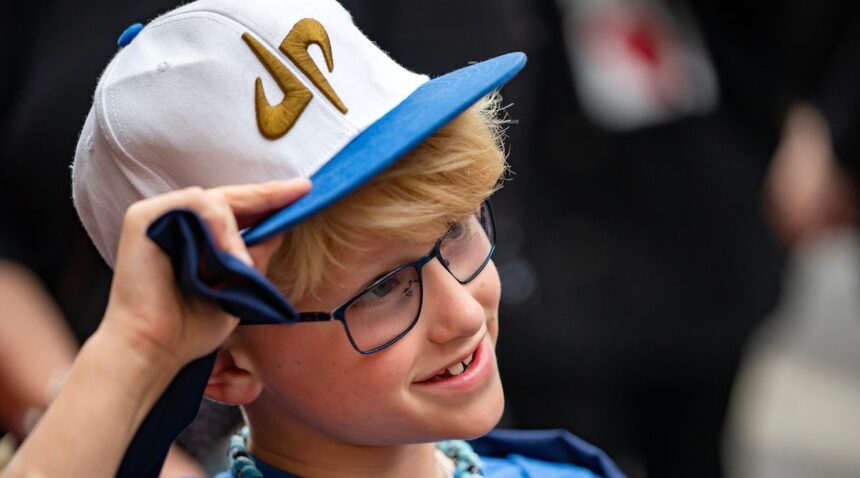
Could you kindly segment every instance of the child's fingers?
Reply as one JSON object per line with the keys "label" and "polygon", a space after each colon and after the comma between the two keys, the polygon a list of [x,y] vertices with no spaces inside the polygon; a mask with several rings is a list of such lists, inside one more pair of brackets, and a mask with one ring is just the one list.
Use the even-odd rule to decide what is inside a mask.
{"label": "child's fingers", "polygon": [[223,193],[216,189],[206,190],[203,197],[195,197],[192,201],[192,207],[208,225],[219,248],[235,256],[250,266],[254,265],[248,250],[241,237],[235,215]]}
{"label": "child's fingers", "polygon": [[[263,184],[258,184],[220,187],[207,190],[197,187],[186,188],[142,201],[132,206],[127,213],[124,228],[134,230],[123,233],[127,236],[136,237],[163,213],[173,209],[187,208],[195,211],[208,225],[218,247],[252,266],[252,258],[239,233],[239,228],[244,227],[248,222],[287,205],[307,193],[311,186],[310,181],[305,178],[297,178],[292,180],[271,182]],[[266,263],[257,269],[264,270],[275,247],[271,245],[259,248],[256,255]]]}
{"label": "child's fingers", "polygon": [[305,194],[310,190],[311,186],[310,180],[306,178],[296,178],[285,181],[274,181],[262,184],[230,186],[219,187],[214,189],[222,194],[235,215],[240,227],[245,227],[250,224],[252,220],[257,219],[266,214],[286,206]]}
{"label": "child's fingers", "polygon": [[131,229],[122,233],[128,237],[138,237],[156,219],[167,211],[175,209],[189,209],[195,211],[208,226],[218,247],[252,266],[252,261],[245,245],[240,236],[234,213],[223,194],[216,190],[204,190],[198,187],[193,187],[169,193],[137,203],[128,209],[126,217],[124,228]]}

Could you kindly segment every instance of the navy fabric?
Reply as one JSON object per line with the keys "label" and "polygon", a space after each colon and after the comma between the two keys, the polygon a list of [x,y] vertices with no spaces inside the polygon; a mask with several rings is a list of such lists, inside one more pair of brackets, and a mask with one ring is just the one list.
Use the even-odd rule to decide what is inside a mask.
{"label": "navy fabric", "polygon": [[[552,430],[530,431],[497,429],[478,439],[469,442],[484,462],[484,476],[492,478],[626,478],[623,474],[604,452],[568,432],[561,430]],[[256,459],[255,464],[265,478],[298,478],[294,475],[280,470]],[[236,478],[229,470],[219,474],[214,478]]]}
{"label": "navy fabric", "polygon": [[[233,256],[218,249],[207,226],[195,213],[187,210],[174,210],[165,214],[150,225],[146,233],[170,258],[176,280],[183,294],[215,301],[227,312],[239,318],[243,325],[293,322],[298,314],[294,309],[265,277]],[[215,352],[207,356],[192,362],[181,370],[154,406],[135,435],[120,466],[118,477],[157,477],[167,452],[174,439],[191,423],[196,415],[210,374],[214,365]]]}
{"label": "navy fabric", "polygon": [[293,323],[299,315],[265,276],[228,253],[222,251],[217,248],[208,228],[196,214],[187,210],[174,210],[163,215],[148,228],[147,235],[163,249],[170,259],[180,288],[186,294],[215,301],[227,312],[239,318],[243,325],[282,323]]}
{"label": "navy fabric", "polygon": [[478,63],[433,79],[422,85],[406,99],[360,134],[311,177],[314,186],[308,194],[246,231],[244,235],[246,243],[254,244],[282,232],[347,195],[388,167],[441,127],[491,91],[501,87],[524,67],[527,57],[522,53],[511,53]]}
{"label": "navy fabric", "polygon": [[121,463],[117,476],[133,478],[140,477],[154,478],[158,477],[169,448],[178,435],[192,422],[198,411],[208,379],[214,365],[216,353],[214,352],[207,356],[191,362],[180,371],[156,403],[136,433]]}

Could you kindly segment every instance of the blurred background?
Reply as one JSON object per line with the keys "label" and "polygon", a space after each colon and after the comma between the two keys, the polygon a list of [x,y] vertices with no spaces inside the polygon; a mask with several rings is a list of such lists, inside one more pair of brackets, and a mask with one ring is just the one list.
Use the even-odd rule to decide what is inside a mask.
{"label": "blurred background", "polygon": [[[472,61],[519,49],[529,54],[528,68],[503,91],[509,117],[510,160],[515,174],[495,199],[500,240],[495,260],[503,280],[499,357],[508,401],[503,427],[566,428],[605,449],[631,477],[858,477],[860,470],[860,238],[856,226],[856,182],[860,151],[860,7],[852,1],[546,0],[343,0],[359,27],[403,65],[437,76]],[[5,2],[0,14],[0,400],[0,467],[31,428],[58,389],[80,343],[96,328],[105,306],[111,275],[84,233],[71,204],[69,167],[98,76],[116,50],[116,38],[130,23],[145,22],[180,4],[173,0]],[[225,447],[212,437],[225,437],[238,421],[237,411],[206,403],[194,425],[181,437],[164,476],[212,473],[221,467]]]}

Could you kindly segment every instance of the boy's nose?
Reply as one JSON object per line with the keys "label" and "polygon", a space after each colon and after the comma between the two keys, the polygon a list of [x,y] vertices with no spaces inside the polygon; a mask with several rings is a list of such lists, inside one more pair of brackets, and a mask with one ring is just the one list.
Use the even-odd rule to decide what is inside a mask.
{"label": "boy's nose", "polygon": [[473,292],[481,277],[476,278],[468,284],[461,284],[437,261],[432,261],[424,267],[423,274],[424,300],[421,319],[429,331],[428,335],[430,340],[436,343],[443,343],[463,337],[471,337],[480,332],[486,319],[484,306]]}

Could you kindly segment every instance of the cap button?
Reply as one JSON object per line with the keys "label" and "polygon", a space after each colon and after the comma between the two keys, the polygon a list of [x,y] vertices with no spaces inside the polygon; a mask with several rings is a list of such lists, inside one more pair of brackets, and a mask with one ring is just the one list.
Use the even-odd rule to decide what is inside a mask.
{"label": "cap button", "polygon": [[124,47],[131,43],[144,27],[141,23],[136,23],[126,28],[122,33],[118,39],[117,43],[120,48]]}

